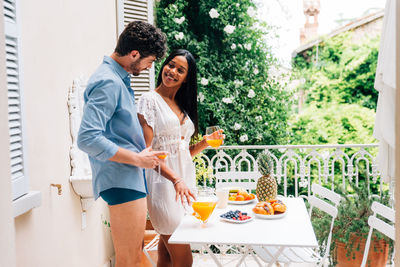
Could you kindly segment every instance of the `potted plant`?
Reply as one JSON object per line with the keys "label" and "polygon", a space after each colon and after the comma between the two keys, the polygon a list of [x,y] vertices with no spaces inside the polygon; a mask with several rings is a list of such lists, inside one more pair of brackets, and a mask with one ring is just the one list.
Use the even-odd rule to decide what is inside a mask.
{"label": "potted plant", "polygon": [[[372,197],[369,193],[369,188],[365,183],[360,183],[359,186],[352,184],[348,185],[346,189],[341,186],[335,187],[335,191],[343,196],[338,208],[338,215],[335,222],[332,234],[332,241],[330,255],[330,261],[333,266],[341,267],[360,266],[362,261],[365,245],[369,230],[368,217],[372,215],[371,206],[373,201],[377,201],[387,206],[389,205],[389,196],[387,190],[379,196]],[[377,231],[373,231],[368,258],[367,266],[380,267],[386,266],[389,252],[389,247],[393,247],[391,240]],[[323,213],[318,213],[313,219],[313,224],[317,238],[322,245],[328,235],[329,227],[329,218],[321,214]]]}

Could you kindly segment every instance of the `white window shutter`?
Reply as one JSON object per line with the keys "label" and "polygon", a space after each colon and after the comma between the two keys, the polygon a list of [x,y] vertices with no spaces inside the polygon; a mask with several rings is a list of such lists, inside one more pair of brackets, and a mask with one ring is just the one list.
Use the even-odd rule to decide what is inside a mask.
{"label": "white window shutter", "polygon": [[25,174],[25,165],[23,145],[23,132],[22,119],[21,98],[20,75],[19,64],[20,66],[19,54],[17,18],[16,0],[3,0],[4,9],[3,14],[5,29],[6,72],[7,78],[8,102],[9,131],[10,137],[10,146],[11,170],[12,190],[13,200],[18,198],[27,193],[29,188],[28,179]]}
{"label": "white window shutter", "polygon": [[[137,20],[144,21],[149,23],[154,24],[153,9],[153,0],[117,0],[117,9],[118,31],[118,35],[122,32],[125,26],[132,21]],[[135,98],[137,99],[145,92],[152,90],[154,90],[155,86],[154,75],[154,65],[150,70],[142,71],[139,76],[131,76],[131,86],[135,92]]]}

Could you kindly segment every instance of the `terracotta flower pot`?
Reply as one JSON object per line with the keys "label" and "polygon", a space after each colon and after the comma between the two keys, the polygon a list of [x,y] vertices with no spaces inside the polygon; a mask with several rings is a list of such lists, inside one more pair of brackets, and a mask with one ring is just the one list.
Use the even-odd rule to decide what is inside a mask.
{"label": "terracotta flower pot", "polygon": [[[349,248],[346,248],[346,244],[341,242],[337,241],[336,242],[335,254],[337,263],[336,267],[351,267],[360,266],[362,262],[366,239],[359,240],[361,239],[357,237],[353,239],[353,248],[348,257],[347,252]],[[368,257],[367,266],[376,267],[385,267],[387,262],[389,249],[389,245],[386,241],[382,239],[383,240],[372,240],[370,246]]]}

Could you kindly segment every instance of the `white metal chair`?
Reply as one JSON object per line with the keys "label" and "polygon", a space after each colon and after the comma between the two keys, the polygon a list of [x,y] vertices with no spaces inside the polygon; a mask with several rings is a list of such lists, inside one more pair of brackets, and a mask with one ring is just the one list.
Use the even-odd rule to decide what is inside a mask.
{"label": "white metal chair", "polygon": [[248,171],[244,172],[240,171],[229,171],[227,172],[216,172],[215,176],[216,178],[216,189],[230,187],[240,187],[245,189],[248,191],[254,190],[256,189],[257,181],[262,175],[257,171]]}
{"label": "white metal chair", "polygon": [[[372,204],[371,208],[374,214],[369,217],[368,222],[370,228],[369,232],[364,251],[363,259],[361,267],[365,266],[367,262],[368,256],[371,240],[373,230],[375,229],[395,241],[395,229],[394,225],[395,217],[395,212],[394,210],[379,203],[375,201]],[[389,220],[392,224],[392,225],[388,223],[377,217],[377,214]]]}
{"label": "white metal chair", "polygon": [[282,248],[259,246],[253,246],[254,252],[264,261],[270,264],[276,262],[284,263],[286,267],[293,263],[315,263],[319,266],[323,266],[326,265],[329,254],[332,235],[332,231],[336,217],[338,212],[337,207],[340,201],[341,196],[331,190],[325,188],[318,184],[313,184],[312,189],[313,195],[307,198],[310,205],[309,216],[311,217],[313,208],[315,207],[331,216],[332,217],[329,234],[326,242],[324,251],[302,248]]}

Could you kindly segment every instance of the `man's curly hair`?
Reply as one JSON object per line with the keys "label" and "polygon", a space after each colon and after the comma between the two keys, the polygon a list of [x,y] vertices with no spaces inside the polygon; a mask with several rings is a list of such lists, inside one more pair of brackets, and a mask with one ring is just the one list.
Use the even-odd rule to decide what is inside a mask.
{"label": "man's curly hair", "polygon": [[148,23],[140,21],[131,21],[126,27],[119,37],[115,51],[119,56],[124,56],[135,50],[139,51],[141,57],[155,56],[157,60],[163,58],[165,53],[167,49],[166,41],[167,41],[166,35],[159,29]]}

